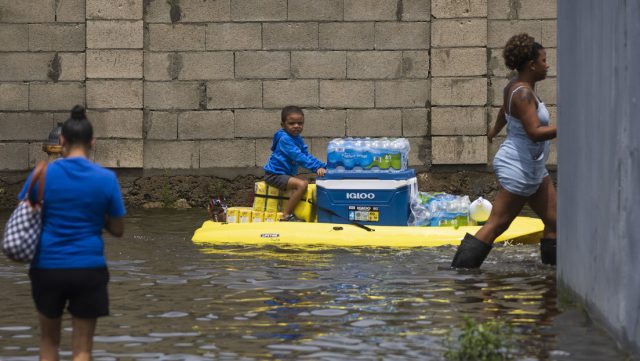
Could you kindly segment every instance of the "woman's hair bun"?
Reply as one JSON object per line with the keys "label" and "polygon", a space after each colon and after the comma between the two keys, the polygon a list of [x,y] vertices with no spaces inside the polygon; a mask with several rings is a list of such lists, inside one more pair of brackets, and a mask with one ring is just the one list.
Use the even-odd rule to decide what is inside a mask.
{"label": "woman's hair bun", "polygon": [[85,108],[81,105],[77,105],[73,107],[71,111],[71,118],[74,119],[81,120],[86,119],[86,112]]}

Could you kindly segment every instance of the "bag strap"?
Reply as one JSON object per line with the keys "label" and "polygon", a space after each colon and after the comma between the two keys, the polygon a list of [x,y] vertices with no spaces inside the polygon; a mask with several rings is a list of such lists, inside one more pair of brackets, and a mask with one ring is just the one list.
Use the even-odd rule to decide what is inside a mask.
{"label": "bag strap", "polygon": [[[27,200],[31,203],[32,206],[35,206],[35,204],[42,204],[44,197],[44,190],[46,170],[48,165],[47,161],[40,161],[36,166],[25,196]],[[34,185],[37,180],[38,182],[38,196],[37,201],[34,205],[30,200],[30,195]]]}

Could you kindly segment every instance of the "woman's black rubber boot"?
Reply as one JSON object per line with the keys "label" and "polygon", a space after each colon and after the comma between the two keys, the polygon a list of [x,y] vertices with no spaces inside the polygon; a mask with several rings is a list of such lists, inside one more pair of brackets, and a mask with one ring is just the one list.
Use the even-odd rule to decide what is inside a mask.
{"label": "woman's black rubber boot", "polygon": [[492,246],[483,242],[472,235],[467,233],[458,248],[451,265],[452,268],[479,268],[491,250]]}
{"label": "woman's black rubber boot", "polygon": [[543,264],[552,265],[556,265],[556,243],[557,243],[555,238],[542,238],[540,242],[540,246],[541,258]]}

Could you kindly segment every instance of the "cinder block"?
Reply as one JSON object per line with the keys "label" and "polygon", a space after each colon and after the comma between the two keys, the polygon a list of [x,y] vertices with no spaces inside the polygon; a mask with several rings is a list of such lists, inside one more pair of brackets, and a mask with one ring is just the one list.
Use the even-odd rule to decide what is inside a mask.
{"label": "cinder block", "polygon": [[197,169],[199,166],[199,143],[192,141],[163,141],[153,140],[144,142],[144,169]]}
{"label": "cinder block", "polygon": [[258,23],[222,23],[220,24],[208,24],[206,30],[206,50],[249,50],[262,48],[262,25]]}
{"label": "cinder block", "polygon": [[94,20],[92,21],[87,21],[87,25],[86,38],[87,48],[94,49],[114,48],[119,49],[143,49],[143,21],[108,20]]}
{"label": "cinder block", "polygon": [[393,21],[397,20],[398,6],[398,1],[394,0],[380,0],[376,1],[364,0],[344,0],[344,21],[380,21],[389,20]]}
{"label": "cinder block", "polygon": [[231,0],[231,17],[232,21],[282,21],[286,20],[287,14],[287,0]]}
{"label": "cinder block", "polygon": [[239,139],[235,140],[225,140],[201,141],[199,149],[200,153],[200,168],[233,168],[252,167],[256,166],[255,162],[256,158],[256,148],[255,141],[251,139]]}
{"label": "cinder block", "polygon": [[429,98],[430,88],[428,80],[392,80],[390,81],[377,81],[375,85],[376,87],[376,108],[397,107],[425,107]]}
{"label": "cinder block", "polygon": [[402,109],[402,136],[407,137],[423,137],[429,135],[429,110],[424,108],[417,108],[413,109]]}
{"label": "cinder block", "polygon": [[[309,146],[309,151],[313,156],[321,161],[326,162],[327,160],[327,146],[331,138],[309,138],[307,142]],[[306,171],[309,172],[311,171]]]}
{"label": "cinder block", "polygon": [[557,165],[557,139],[555,139],[550,141],[550,147],[549,156],[547,160],[546,165],[550,165],[553,166]]}
{"label": "cinder block", "polygon": [[430,5],[430,1],[424,0],[402,0],[402,15],[400,20],[405,21],[430,21],[431,17]]}
{"label": "cinder block", "polygon": [[320,80],[320,107],[327,108],[372,108],[374,105],[374,83],[371,81],[344,80]]}
{"label": "cinder block", "polygon": [[29,24],[29,51],[85,51],[85,24]]}
{"label": "cinder block", "polygon": [[360,51],[356,52],[347,52],[347,77],[350,79],[390,79],[402,77],[402,52],[398,51]]}
{"label": "cinder block", "polygon": [[263,167],[268,161],[272,153],[271,148],[272,143],[272,139],[255,139],[256,149],[255,163],[257,167]]}
{"label": "cinder block", "polygon": [[316,49],[318,46],[318,24],[314,22],[306,23],[293,23],[267,23],[263,24],[263,49]]}
{"label": "cinder block", "polygon": [[[58,53],[60,67],[61,67],[58,80],[61,81],[83,81],[86,79],[85,70],[85,53]],[[50,64],[49,75],[53,71],[51,70],[52,66]]]}
{"label": "cinder block", "polygon": [[506,139],[504,134],[500,133],[501,135],[498,136],[493,139],[492,142],[488,142],[488,163],[492,166],[495,155],[504,141]]}
{"label": "cinder block", "polygon": [[519,3],[514,2],[510,0],[488,0],[487,11],[488,19],[517,19],[517,12],[519,7]]}
{"label": "cinder block", "polygon": [[437,19],[432,22],[431,33],[431,47],[463,47],[486,46],[487,42],[487,19],[447,19],[441,20]]}
{"label": "cinder block", "polygon": [[85,22],[86,16],[86,3],[85,5],[86,0],[58,0],[54,2],[57,4],[55,19],[56,22],[65,22],[78,23]]}
{"label": "cinder block", "polygon": [[305,116],[305,120],[303,136],[306,137],[344,137],[346,134],[346,110],[341,110],[307,109],[309,110],[304,110]]}
{"label": "cinder block", "polygon": [[28,110],[28,103],[29,87],[28,83],[0,83],[0,110],[18,111],[19,110]]}
{"label": "cinder block", "polygon": [[[487,130],[491,129],[495,123],[500,109],[502,108],[500,107],[493,107],[489,108],[489,115],[487,121]],[[506,137],[507,134],[506,129],[507,128],[505,125],[498,135],[499,136]],[[490,159],[492,158],[495,153],[490,153]],[[490,149],[492,145],[490,143]]]}
{"label": "cinder block", "polygon": [[179,72],[178,79],[183,80],[199,80],[222,79],[232,79],[234,76],[234,53],[225,51],[223,52],[192,52],[178,53],[174,55],[174,64],[176,57],[181,65],[181,68]]}
{"label": "cinder block", "polygon": [[391,137],[402,136],[402,119],[401,110],[397,109],[347,109],[346,128],[347,136],[358,137],[376,137],[389,136]]}
{"label": "cinder block", "polygon": [[29,31],[29,26],[25,24],[0,24],[0,44],[2,44],[2,48],[0,50],[4,52],[11,51],[27,51],[29,45],[28,41]]}
{"label": "cinder block", "polygon": [[487,78],[433,78],[431,81],[431,101],[433,105],[485,105],[487,102]]}
{"label": "cinder block", "polygon": [[96,143],[94,156],[95,162],[105,167],[114,168],[143,168],[143,151],[144,145],[142,140],[99,139]]}
{"label": "cinder block", "polygon": [[48,73],[49,69],[49,65],[53,60],[56,54],[50,53],[0,53],[0,81],[36,81],[40,80],[44,81],[49,80]]}
{"label": "cinder block", "polygon": [[244,51],[235,53],[235,78],[289,78],[290,74],[290,64],[291,62],[289,52],[271,51]]}
{"label": "cinder block", "polygon": [[275,132],[281,128],[280,111],[276,110],[250,109],[244,110],[235,110],[235,136],[238,137],[263,138],[272,138]]}
{"label": "cinder block", "polygon": [[440,135],[487,135],[487,114],[485,108],[481,107],[432,107],[431,134],[435,136]]}
{"label": "cinder block", "polygon": [[542,81],[541,81],[536,84],[536,92],[542,101],[547,105],[556,105],[557,83],[557,78],[548,78]]}
{"label": "cinder block", "polygon": [[0,158],[0,170],[25,170],[29,169],[29,147],[28,143],[0,143],[0,154],[3,154]]}
{"label": "cinder block", "polygon": [[504,87],[508,84],[509,80],[508,78],[500,77],[492,77],[491,80],[491,84],[489,90],[489,100],[491,105],[499,107],[503,105],[504,99]]}
{"label": "cinder block", "polygon": [[29,94],[29,110],[57,110],[68,111],[77,104],[84,104],[85,94],[85,88],[83,84],[79,82],[72,82],[64,83],[61,82],[57,83],[31,83]]}
{"label": "cinder block", "polygon": [[318,80],[279,80],[269,81],[265,80],[263,83],[263,106],[266,108],[281,108],[288,105],[293,104],[303,107],[314,106],[318,106]]}
{"label": "cinder block", "polygon": [[430,30],[429,23],[425,22],[380,22],[375,24],[375,48],[380,50],[385,49],[418,49],[425,50],[429,48],[430,40]]}
{"label": "cinder block", "polygon": [[55,0],[33,0],[27,1],[5,0],[0,0],[0,22],[5,23],[34,23],[55,22]]}
{"label": "cinder block", "polygon": [[480,18],[487,17],[487,0],[452,1],[450,0],[431,0],[431,13],[436,19],[453,18]]}
{"label": "cinder block", "polygon": [[339,22],[335,23],[319,23],[319,45],[320,49],[351,50],[360,50],[373,49],[375,44],[374,37],[374,22],[364,22],[350,23]]}
{"label": "cinder block", "polygon": [[143,17],[143,0],[112,0],[108,1],[100,0],[86,0],[86,19],[103,19],[107,20],[112,19],[118,19],[141,20]]}
{"label": "cinder block", "polygon": [[125,78],[138,79],[142,78],[143,72],[143,51],[139,50],[87,50],[86,54],[87,74],[87,78]]}
{"label": "cinder block", "polygon": [[[177,119],[178,113],[152,111],[145,115],[144,128],[145,139],[152,140],[172,140],[177,139]],[[145,167],[147,166],[145,160]]]}
{"label": "cinder block", "polygon": [[432,160],[433,164],[487,164],[487,138],[484,136],[435,136],[431,138],[432,144]]}
{"label": "cinder block", "polygon": [[333,79],[344,79],[346,76],[346,52],[342,51],[302,51],[300,52],[291,52],[291,72],[295,78]]}
{"label": "cinder block", "polygon": [[0,113],[0,129],[4,130],[0,135],[0,141],[45,141],[53,125],[53,116],[49,113],[36,113],[20,112],[18,113]]}
{"label": "cinder block", "polygon": [[88,108],[96,109],[129,108],[142,108],[143,92],[143,82],[140,80],[90,80],[86,82],[87,86],[86,96]]}
{"label": "cinder block", "polygon": [[144,107],[150,109],[200,109],[201,105],[204,101],[205,89],[197,82],[150,82],[144,81]]}
{"label": "cinder block", "polygon": [[179,24],[175,25],[157,24],[150,24],[148,33],[149,35],[149,49],[160,51],[177,51],[200,50],[205,50],[206,25],[189,25]]}
{"label": "cinder block", "polygon": [[29,169],[34,168],[39,161],[44,161],[49,159],[47,153],[43,151],[43,142],[33,142],[28,144],[28,155]]}
{"label": "cinder block", "polygon": [[410,167],[425,167],[431,166],[432,162],[431,145],[431,138],[423,137],[412,138],[409,138],[410,149],[408,162]]}
{"label": "cinder block", "polygon": [[207,1],[199,0],[164,1],[154,0],[145,2],[145,21],[151,23],[174,23],[179,22],[183,23],[194,22],[207,22],[230,21],[230,0],[224,0]]}
{"label": "cinder block", "polygon": [[207,109],[213,109],[242,108],[258,108],[262,107],[262,82],[257,80],[231,80],[227,81],[212,81],[207,83]]}
{"label": "cinder block", "polygon": [[[490,54],[489,67],[489,74],[493,76],[503,77],[507,77],[511,78],[516,72],[508,69],[504,63],[504,60],[502,54],[503,48],[496,48],[494,49],[489,49]],[[545,48],[547,58],[546,63],[550,66],[548,70],[547,77],[557,77],[557,48]]]}
{"label": "cinder block", "polygon": [[288,20],[293,21],[323,21],[342,20],[344,8],[343,5],[343,0],[326,0],[322,1],[312,0],[288,0]]}
{"label": "cinder block", "polygon": [[490,20],[488,26],[488,47],[495,48],[503,48],[510,37],[517,34],[524,32],[535,38],[536,41],[540,43],[545,47],[555,48],[557,43],[556,38],[556,32],[557,26],[555,20]]}
{"label": "cinder block", "polygon": [[434,48],[431,54],[431,74],[433,77],[448,76],[481,76],[487,74],[487,48]]}
{"label": "cinder block", "polygon": [[553,19],[557,18],[557,0],[538,0],[536,1],[521,1],[518,3],[519,7],[517,13],[519,19]]}
{"label": "cinder block", "polygon": [[403,73],[404,77],[409,78],[418,78],[423,79],[429,77],[430,65],[429,51],[403,51],[403,57],[402,61],[403,69]]}
{"label": "cinder block", "polygon": [[181,64],[177,61],[173,60],[178,58],[175,53],[154,52],[144,51],[144,81],[178,80],[179,71],[181,70]]}
{"label": "cinder block", "polygon": [[139,139],[143,138],[143,110],[97,110],[91,109],[87,112],[87,116],[90,120],[93,126],[95,138],[112,138]]}
{"label": "cinder block", "polygon": [[183,140],[210,139],[215,139],[234,138],[234,114],[230,111],[201,111],[197,112],[191,111],[178,114],[178,139]]}

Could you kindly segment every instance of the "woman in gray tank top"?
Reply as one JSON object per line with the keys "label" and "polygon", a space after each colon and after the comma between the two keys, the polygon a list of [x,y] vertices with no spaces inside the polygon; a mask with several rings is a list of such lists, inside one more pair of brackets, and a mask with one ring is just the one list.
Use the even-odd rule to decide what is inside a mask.
{"label": "woman in gray tank top", "polygon": [[491,249],[493,241],[507,229],[526,203],[538,214],[544,223],[543,237],[540,244],[542,263],[556,265],[556,191],[545,166],[549,151],[549,140],[556,137],[556,126],[549,125],[549,113],[545,105],[537,96],[534,90],[536,82],[545,79],[549,65],[546,62],[546,51],[533,37],[523,33],[510,38],[504,48],[503,55],[507,68],[517,71],[517,76],[508,83],[504,90],[503,98],[504,102],[493,128],[489,131],[488,136],[490,143],[506,124],[507,128],[507,137],[496,154],[493,164],[494,170],[501,186],[494,201],[492,212],[487,222],[475,235],[466,234],[453,258],[452,267],[461,268],[479,268]]}

